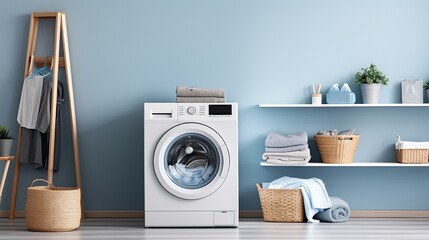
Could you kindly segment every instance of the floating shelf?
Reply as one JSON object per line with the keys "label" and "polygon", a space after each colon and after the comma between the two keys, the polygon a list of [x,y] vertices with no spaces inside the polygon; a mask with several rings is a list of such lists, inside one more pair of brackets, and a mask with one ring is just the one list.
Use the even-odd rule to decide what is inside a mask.
{"label": "floating shelf", "polygon": [[263,161],[259,163],[261,166],[284,167],[429,167],[429,163],[421,164],[405,164],[393,162],[356,162],[348,164],[334,164],[315,162],[311,162],[305,165],[287,165],[271,164]]}
{"label": "floating shelf", "polygon": [[407,104],[397,103],[393,103],[391,104],[323,104],[319,105],[307,104],[259,104],[258,106],[262,108],[361,108],[392,107],[429,107],[429,104],[426,103],[422,104]]}

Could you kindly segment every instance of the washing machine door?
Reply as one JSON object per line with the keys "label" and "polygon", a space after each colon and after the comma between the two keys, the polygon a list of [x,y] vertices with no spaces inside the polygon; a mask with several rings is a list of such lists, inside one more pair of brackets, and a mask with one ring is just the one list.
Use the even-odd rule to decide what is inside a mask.
{"label": "washing machine door", "polygon": [[226,144],[220,135],[211,128],[205,125],[196,123],[185,123],[172,128],[163,135],[157,145],[154,155],[154,169],[157,177],[162,186],[169,192],[175,196],[185,199],[199,199],[208,196],[216,191],[223,183],[228,173],[230,162],[229,153]]}

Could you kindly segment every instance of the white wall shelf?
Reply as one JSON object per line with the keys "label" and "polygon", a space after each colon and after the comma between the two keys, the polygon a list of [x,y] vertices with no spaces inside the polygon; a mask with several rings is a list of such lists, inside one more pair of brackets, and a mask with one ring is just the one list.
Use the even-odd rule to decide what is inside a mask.
{"label": "white wall shelf", "polygon": [[259,164],[264,167],[429,167],[429,163],[421,164],[405,164],[394,162],[356,162],[348,164],[333,164],[317,162],[311,162],[305,165],[287,165],[271,164],[264,161],[263,161]]}
{"label": "white wall shelf", "polygon": [[408,104],[396,103],[392,103],[390,104],[323,104],[319,105],[307,104],[259,104],[260,109],[261,108],[365,108],[384,107],[429,107],[429,104],[426,103],[422,104]]}

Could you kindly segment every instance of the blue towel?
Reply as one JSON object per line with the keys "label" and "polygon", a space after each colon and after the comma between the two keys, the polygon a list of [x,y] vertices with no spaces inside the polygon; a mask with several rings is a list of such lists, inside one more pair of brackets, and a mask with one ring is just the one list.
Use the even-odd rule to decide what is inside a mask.
{"label": "blue towel", "polygon": [[283,134],[275,132],[271,132],[267,134],[265,141],[265,147],[267,147],[276,148],[274,147],[280,148],[294,146],[307,144],[308,140],[308,137],[306,132],[301,132],[293,134]]}
{"label": "blue towel", "polygon": [[348,203],[343,200],[339,198],[335,197],[331,197],[330,200],[331,198],[332,207],[316,214],[313,218],[320,220],[320,221],[336,223],[341,222],[345,222],[348,220],[350,213],[350,209]]}
{"label": "blue towel", "polygon": [[320,179],[315,178],[305,179],[294,178],[285,176],[274,181],[269,184],[268,188],[273,189],[293,189],[300,188],[302,192],[304,202],[304,206],[306,215],[308,222],[319,222],[319,220],[312,219],[314,215],[319,212],[332,207],[330,199],[323,183]]}

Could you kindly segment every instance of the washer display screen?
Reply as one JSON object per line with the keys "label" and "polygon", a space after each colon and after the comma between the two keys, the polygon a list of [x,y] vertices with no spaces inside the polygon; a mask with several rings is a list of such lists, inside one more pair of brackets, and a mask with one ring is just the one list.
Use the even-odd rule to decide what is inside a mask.
{"label": "washer display screen", "polygon": [[232,106],[230,105],[209,105],[209,115],[232,115]]}
{"label": "washer display screen", "polygon": [[221,157],[215,144],[209,138],[197,133],[186,133],[175,138],[169,145],[165,154],[164,165],[165,170],[169,178],[177,185],[183,188],[190,189],[196,189],[204,187],[214,179],[219,170],[221,162]]}

